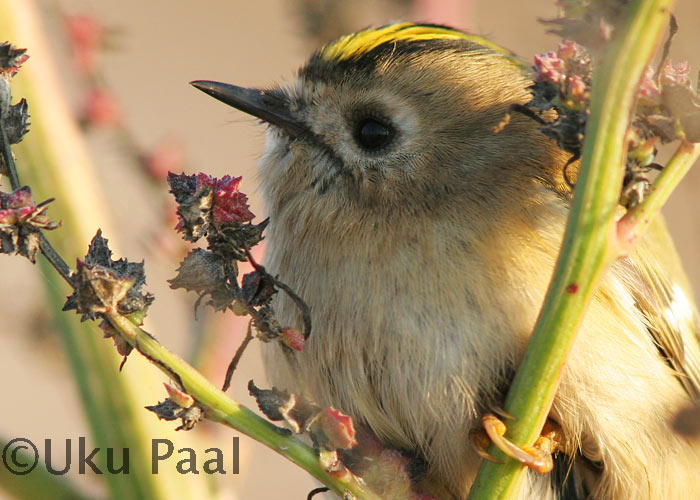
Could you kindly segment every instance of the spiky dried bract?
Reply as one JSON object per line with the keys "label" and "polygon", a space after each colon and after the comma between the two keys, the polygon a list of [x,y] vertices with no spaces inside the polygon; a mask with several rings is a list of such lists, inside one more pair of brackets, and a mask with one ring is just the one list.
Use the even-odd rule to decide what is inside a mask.
{"label": "spiky dried bract", "polygon": [[144,407],[157,415],[159,419],[170,421],[181,419],[182,424],[174,430],[191,430],[204,416],[203,410],[198,406],[192,406],[187,408],[183,408],[171,399],[167,399],[154,405]]}
{"label": "spiky dried bract", "polygon": [[102,237],[100,229],[90,244],[88,252],[84,260],[78,260],[74,292],[66,301],[63,310],[74,310],[82,315],[81,320],[94,319],[100,314],[108,312],[127,315],[134,319],[140,320],[145,316],[147,308],[153,301],[153,296],[149,293],[140,291],[145,282],[144,262],[132,263],[125,259],[112,260],[107,240]]}
{"label": "spiky dried bract", "polygon": [[14,76],[19,70],[21,66],[30,56],[26,53],[26,49],[17,48],[7,42],[0,43],[0,78],[6,79],[8,77]]}
{"label": "spiky dried bract", "polygon": [[9,144],[16,144],[20,142],[29,129],[29,121],[30,116],[28,112],[28,105],[26,99],[21,99],[17,104],[9,106],[7,113],[4,117],[3,124],[3,128],[7,137]]}
{"label": "spiky dried bract", "polygon": [[15,253],[25,256],[34,264],[40,243],[39,236],[40,230],[44,229],[51,230],[56,229],[60,224],[49,219],[45,214],[49,203],[35,204],[29,186],[24,186],[10,193],[0,192],[0,253]]}
{"label": "spiky dried bract", "polygon": [[176,229],[182,233],[185,240],[195,242],[207,234],[212,204],[213,190],[209,185],[198,187],[197,178],[193,175],[178,174],[168,173],[168,183],[178,205],[177,211],[179,219]]}
{"label": "spiky dried bract", "polygon": [[233,223],[220,225],[212,232],[207,236],[209,247],[212,251],[228,259],[235,259],[241,261],[247,260],[245,251],[252,248],[256,245],[263,239],[262,235],[269,221],[270,220],[266,219],[258,224],[242,223]]}
{"label": "spiky dried bract", "polygon": [[217,178],[201,173],[197,175],[176,174],[168,173],[168,182],[178,205],[178,211],[179,221],[175,229],[182,232],[185,239],[189,241],[195,242],[201,238],[225,229],[229,224],[238,225],[249,223],[255,215],[248,209],[247,196],[239,191],[241,177],[232,177],[227,175],[221,178]]}

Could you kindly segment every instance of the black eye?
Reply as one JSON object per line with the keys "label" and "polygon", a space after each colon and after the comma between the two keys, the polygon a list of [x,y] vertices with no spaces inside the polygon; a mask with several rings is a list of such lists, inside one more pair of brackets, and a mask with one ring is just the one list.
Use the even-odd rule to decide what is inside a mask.
{"label": "black eye", "polygon": [[354,137],[359,146],[368,151],[376,151],[388,145],[394,137],[394,129],[390,126],[374,118],[369,118],[360,121],[355,128]]}

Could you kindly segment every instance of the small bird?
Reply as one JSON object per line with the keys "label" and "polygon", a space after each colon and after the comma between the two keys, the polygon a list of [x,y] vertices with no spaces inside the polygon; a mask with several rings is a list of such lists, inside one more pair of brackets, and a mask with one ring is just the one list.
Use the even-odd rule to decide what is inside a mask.
{"label": "small bird", "polygon": [[[465,499],[482,458],[470,441],[470,432],[481,427],[482,417],[500,406],[525,349],[555,266],[573,193],[563,168],[571,156],[540,131],[541,124],[517,112],[499,134],[493,131],[513,106],[528,103],[533,76],[515,56],[481,38],[442,26],[397,23],[344,36],[315,52],[290,85],[260,90],[207,81],[192,83],[214,97],[267,123],[267,145],[261,161],[260,182],[270,220],[264,265],[299,294],[309,306],[314,331],[301,353],[291,354],[278,344],[266,344],[266,364],[273,384],[343,411],[374,433],[385,446],[404,451],[426,465],[416,479],[416,489],[441,500]],[[658,219],[630,256],[615,263],[604,277],[589,308],[566,366],[549,418],[564,436],[551,475],[528,471],[519,499],[700,499],[700,448],[670,430],[671,419],[700,395],[700,352],[698,318],[685,275],[663,222]],[[278,293],[275,305],[281,323],[302,326],[299,308],[286,296]]]}

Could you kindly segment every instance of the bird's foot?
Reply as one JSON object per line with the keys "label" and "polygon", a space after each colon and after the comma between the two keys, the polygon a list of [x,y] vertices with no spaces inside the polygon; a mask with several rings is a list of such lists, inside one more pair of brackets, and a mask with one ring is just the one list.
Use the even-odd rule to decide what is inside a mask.
{"label": "bird's foot", "polygon": [[475,429],[470,432],[470,440],[478,455],[489,461],[498,462],[486,451],[491,442],[505,454],[532,469],[543,474],[551,471],[553,467],[553,461],[552,454],[558,451],[561,447],[561,441],[563,434],[560,426],[551,420],[546,421],[541,434],[533,446],[518,446],[505,437],[506,427],[502,420],[492,413],[486,413],[482,420],[483,429]]}

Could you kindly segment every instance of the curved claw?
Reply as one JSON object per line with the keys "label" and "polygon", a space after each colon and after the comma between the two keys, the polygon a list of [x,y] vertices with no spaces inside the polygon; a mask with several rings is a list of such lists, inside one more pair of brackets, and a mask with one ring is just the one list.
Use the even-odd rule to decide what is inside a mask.
{"label": "curved claw", "polygon": [[521,447],[516,445],[504,437],[506,430],[505,425],[495,414],[484,414],[482,421],[483,428],[493,444],[509,457],[538,472],[543,474],[551,471],[553,467],[553,461],[552,454],[559,449],[560,443],[559,439],[560,431],[553,422],[549,421],[545,424],[542,434],[533,447],[527,446]]}
{"label": "curved claw", "polygon": [[481,458],[498,464],[504,464],[490,455],[487,450],[491,443],[491,440],[483,429],[472,429],[469,433],[469,437],[472,447]]}

